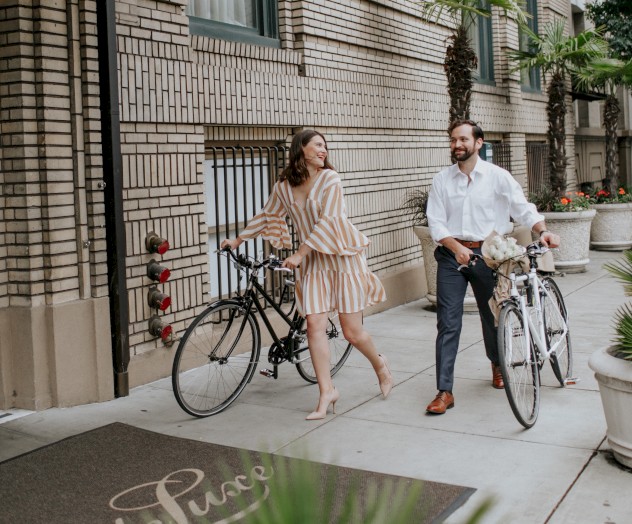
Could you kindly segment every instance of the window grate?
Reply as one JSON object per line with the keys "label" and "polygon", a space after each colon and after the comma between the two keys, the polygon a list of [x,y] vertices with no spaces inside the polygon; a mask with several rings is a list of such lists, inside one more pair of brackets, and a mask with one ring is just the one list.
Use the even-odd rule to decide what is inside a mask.
{"label": "window grate", "polygon": [[500,143],[492,143],[493,159],[493,163],[506,170],[511,172],[511,149],[509,143],[498,142]]}
{"label": "window grate", "polygon": [[[246,226],[248,222],[264,205],[280,173],[287,162],[289,148],[285,146],[235,146],[233,147],[213,147],[207,150],[207,156],[204,166],[205,190],[206,194],[209,260],[211,288],[210,293],[213,298],[225,298],[242,291],[245,282],[240,279],[240,275],[227,258],[216,253],[223,239],[236,237]],[[288,250],[275,250],[268,241],[259,238],[242,243],[239,251],[250,257],[256,258],[273,253],[281,258],[289,256]],[[267,291],[278,297],[281,292],[286,273],[268,273],[262,283]],[[288,223],[294,246],[297,247],[297,240],[292,226],[288,219]]]}
{"label": "window grate", "polygon": [[539,142],[527,142],[526,146],[527,154],[528,193],[537,193],[547,186],[550,174],[548,158],[549,156],[549,148],[548,144]]}

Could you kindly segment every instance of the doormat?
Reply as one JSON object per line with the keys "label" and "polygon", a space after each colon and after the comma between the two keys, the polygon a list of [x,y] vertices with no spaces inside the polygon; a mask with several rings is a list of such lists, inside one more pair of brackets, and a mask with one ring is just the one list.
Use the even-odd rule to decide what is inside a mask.
{"label": "doormat", "polygon": [[410,522],[423,523],[440,522],[464,503],[475,490],[471,488],[419,480],[290,458],[165,435],[119,423],[114,423],[66,439],[0,463],[0,523],[105,523],[122,524],[266,522],[284,523],[337,522],[394,522],[398,512],[408,509]]}

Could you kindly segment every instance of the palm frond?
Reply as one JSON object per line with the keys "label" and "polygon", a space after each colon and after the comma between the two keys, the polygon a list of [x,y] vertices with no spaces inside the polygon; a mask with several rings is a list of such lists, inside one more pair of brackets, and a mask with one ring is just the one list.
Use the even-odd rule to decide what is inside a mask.
{"label": "palm frond", "polygon": [[628,250],[624,252],[624,258],[611,263],[605,264],[604,268],[608,271],[624,284],[624,288],[626,295],[632,296],[632,250]]}
{"label": "palm frond", "polygon": [[589,88],[605,86],[610,94],[615,94],[617,86],[632,86],[632,59],[626,62],[616,58],[608,57],[598,57],[588,62],[585,66],[575,71],[575,75],[578,81],[578,86],[582,88]]}
{"label": "palm frond", "polygon": [[539,66],[545,74],[550,71],[566,73],[580,68],[593,59],[607,56],[607,43],[597,30],[587,30],[575,36],[567,36],[566,31],[566,20],[559,19],[543,26],[541,34],[536,34],[527,28],[521,28],[522,32],[527,35],[529,42],[529,51],[513,51],[508,54],[511,60],[518,63],[511,71]]}
{"label": "palm frond", "polygon": [[[481,0],[425,0],[421,2],[422,16],[429,21],[438,21],[444,12],[448,14],[455,20],[457,24],[460,24],[465,14],[487,17],[491,16],[491,10],[483,7]],[[487,0],[487,5],[496,7],[500,9],[507,15],[511,14],[515,17],[519,24],[526,25],[528,15],[525,11],[525,0]]]}
{"label": "palm frond", "polygon": [[619,309],[615,317],[615,332],[616,334],[613,340],[615,344],[618,353],[628,360],[632,360],[632,304],[626,304]]}

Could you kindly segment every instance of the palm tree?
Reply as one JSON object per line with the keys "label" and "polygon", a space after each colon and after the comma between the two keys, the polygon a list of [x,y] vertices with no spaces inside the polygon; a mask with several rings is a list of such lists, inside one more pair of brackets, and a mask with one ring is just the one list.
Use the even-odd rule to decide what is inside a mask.
{"label": "palm tree", "polygon": [[549,147],[550,181],[550,189],[558,198],[566,193],[566,172],[567,168],[565,118],[567,110],[566,88],[567,79],[571,72],[578,70],[595,57],[603,56],[608,45],[597,30],[587,30],[575,36],[566,36],[565,31],[565,20],[557,20],[544,27],[541,37],[526,27],[521,28],[529,40],[529,48],[525,50],[516,50],[508,52],[508,56],[518,64],[514,70],[540,68],[544,74],[549,74],[547,89],[547,106],[548,128],[547,135]]}
{"label": "palm tree", "polygon": [[470,105],[473,82],[472,76],[477,67],[477,56],[468,34],[469,28],[478,15],[485,17],[491,16],[491,5],[500,8],[506,16],[512,14],[520,24],[526,24],[526,16],[521,7],[523,0],[427,0],[422,3],[422,14],[428,21],[438,21],[444,12],[451,18],[453,28],[446,51],[444,69],[447,79],[448,92],[450,99],[449,124],[458,119],[470,119]]}
{"label": "palm tree", "polygon": [[604,107],[603,122],[605,130],[606,152],[604,187],[609,191],[611,195],[616,195],[619,185],[619,176],[617,160],[618,145],[617,140],[617,131],[620,108],[617,96],[617,87],[622,86],[632,87],[632,59],[626,62],[613,58],[604,57],[593,60],[575,73],[578,87],[585,89],[602,88],[606,95]]}

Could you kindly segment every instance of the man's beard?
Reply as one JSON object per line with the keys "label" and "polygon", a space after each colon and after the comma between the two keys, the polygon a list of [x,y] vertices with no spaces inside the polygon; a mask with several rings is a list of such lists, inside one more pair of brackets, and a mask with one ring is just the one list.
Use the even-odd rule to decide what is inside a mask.
{"label": "man's beard", "polygon": [[475,152],[473,149],[471,150],[466,150],[461,152],[453,151],[452,153],[452,157],[453,161],[458,162],[463,162],[467,161],[470,157],[472,157]]}

